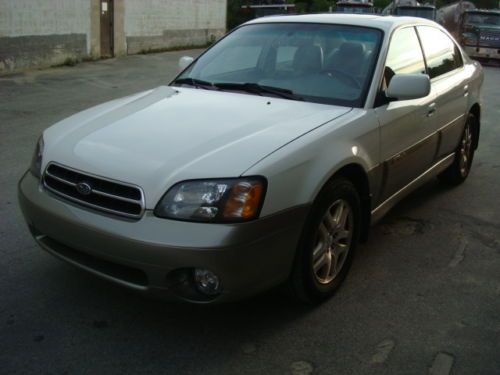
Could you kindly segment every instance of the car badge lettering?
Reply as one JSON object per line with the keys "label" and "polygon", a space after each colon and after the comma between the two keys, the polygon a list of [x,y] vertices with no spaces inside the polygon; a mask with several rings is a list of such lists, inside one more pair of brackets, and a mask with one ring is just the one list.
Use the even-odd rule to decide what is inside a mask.
{"label": "car badge lettering", "polygon": [[79,194],[86,196],[91,194],[92,192],[92,188],[90,184],[86,182],[79,182],[76,186],[76,190],[77,190]]}

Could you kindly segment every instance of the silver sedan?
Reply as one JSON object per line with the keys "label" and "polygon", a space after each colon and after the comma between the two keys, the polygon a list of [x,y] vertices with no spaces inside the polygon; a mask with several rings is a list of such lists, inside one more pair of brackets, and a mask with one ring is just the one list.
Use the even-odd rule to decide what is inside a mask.
{"label": "silver sedan", "polygon": [[158,294],[196,303],[218,302],[245,297],[280,284],[287,284],[294,295],[306,303],[317,303],[332,295],[347,275],[357,244],[367,238],[369,227],[406,194],[435,175],[445,184],[458,185],[467,178],[479,139],[481,114],[480,90],[483,78],[482,71],[439,24],[419,18],[328,14],[261,18],[238,27],[196,59],[181,58],[182,73],[170,84],[94,107],[57,123],[45,131],[39,141],[30,167],[19,183],[19,202],[31,232],[42,249],[76,266],[137,291]]}

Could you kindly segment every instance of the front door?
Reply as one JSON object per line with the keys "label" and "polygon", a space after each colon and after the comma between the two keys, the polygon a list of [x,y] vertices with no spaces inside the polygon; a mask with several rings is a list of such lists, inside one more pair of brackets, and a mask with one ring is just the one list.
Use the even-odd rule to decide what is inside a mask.
{"label": "front door", "polygon": [[113,43],[114,39],[113,30],[113,0],[101,0],[100,5],[100,37],[101,57],[113,57]]}
{"label": "front door", "polygon": [[[438,138],[433,119],[435,94],[432,90],[427,97],[416,99],[391,101],[378,106],[375,110],[380,124],[381,153],[380,160],[384,168],[384,181],[380,196],[377,200],[381,202],[388,198],[426,171],[433,164],[438,146]],[[426,74],[426,68],[420,44],[414,26],[396,30],[391,40],[385,67],[383,90],[389,85],[390,80],[394,74]]]}

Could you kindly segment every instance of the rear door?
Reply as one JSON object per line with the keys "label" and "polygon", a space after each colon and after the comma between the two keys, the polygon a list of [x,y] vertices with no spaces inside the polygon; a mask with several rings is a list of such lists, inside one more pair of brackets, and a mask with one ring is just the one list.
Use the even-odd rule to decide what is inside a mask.
{"label": "rear door", "polygon": [[408,184],[432,165],[438,145],[438,140],[432,119],[435,109],[434,99],[436,95],[432,91],[428,96],[420,99],[391,101],[385,99],[384,92],[394,74],[405,74],[415,73],[426,74],[426,68],[418,37],[414,27],[405,27],[394,32],[391,39],[385,66],[385,72],[380,93],[381,99],[377,101],[375,111],[380,121],[381,159],[384,169],[384,181],[378,201],[383,201]]}
{"label": "rear door", "polygon": [[439,138],[439,148],[436,158],[438,160],[454,151],[458,144],[466,120],[465,116],[469,91],[468,82],[468,74],[465,69],[461,53],[453,40],[438,28],[430,26],[418,26],[417,30],[422,44],[433,91],[436,95],[436,112],[433,119]]}

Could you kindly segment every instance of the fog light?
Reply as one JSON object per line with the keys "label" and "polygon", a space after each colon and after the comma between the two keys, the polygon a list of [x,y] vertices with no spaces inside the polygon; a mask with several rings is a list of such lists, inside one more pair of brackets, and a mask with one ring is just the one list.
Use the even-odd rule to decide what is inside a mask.
{"label": "fog light", "polygon": [[219,278],[215,274],[209,270],[203,269],[194,269],[194,279],[196,287],[198,291],[206,295],[211,295],[211,296],[219,294],[221,291],[221,286]]}

